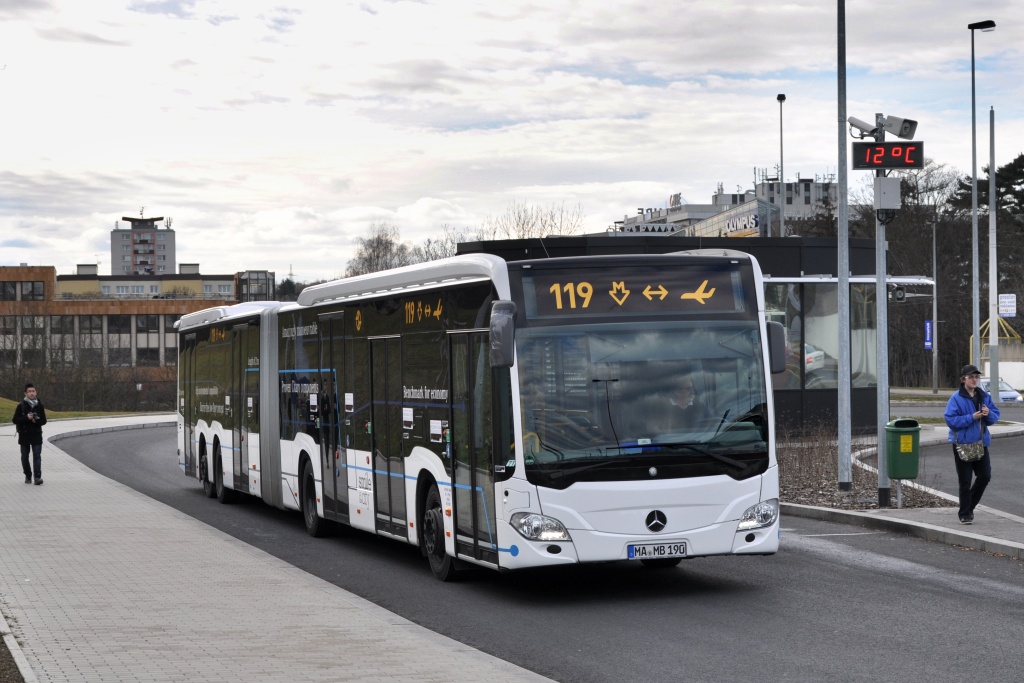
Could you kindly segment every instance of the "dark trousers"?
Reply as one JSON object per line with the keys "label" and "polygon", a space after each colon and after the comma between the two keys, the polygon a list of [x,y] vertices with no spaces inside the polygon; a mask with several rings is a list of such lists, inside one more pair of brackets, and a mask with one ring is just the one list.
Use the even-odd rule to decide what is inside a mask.
{"label": "dark trousers", "polygon": [[[972,513],[982,498],[984,491],[991,479],[991,462],[988,448],[984,448],[984,456],[979,460],[967,462],[960,459],[956,454],[956,449],[954,444],[953,451],[959,483],[959,514],[961,518]],[[972,476],[975,478],[972,486]]]}
{"label": "dark trousers", "polygon": [[[32,478],[34,469],[35,475],[35,479],[38,480],[42,478],[41,471],[41,457],[42,443],[37,444],[20,444],[21,452],[21,459],[23,467],[24,476],[27,478]],[[33,455],[33,469],[29,465],[29,455],[30,447]]]}

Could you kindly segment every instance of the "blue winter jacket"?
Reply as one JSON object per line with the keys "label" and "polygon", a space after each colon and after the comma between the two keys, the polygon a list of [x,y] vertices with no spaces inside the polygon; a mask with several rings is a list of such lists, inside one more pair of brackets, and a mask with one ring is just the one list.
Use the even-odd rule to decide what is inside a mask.
{"label": "blue winter jacket", "polygon": [[[974,420],[973,415],[976,410],[975,403],[961,383],[959,390],[951,396],[947,404],[944,415],[945,421],[950,430],[947,439],[952,443],[956,431],[956,442],[961,443],[975,443],[981,438],[985,447],[989,446],[991,442],[991,435],[988,429],[981,433],[981,420]],[[990,412],[984,420],[985,424],[992,425],[996,423],[1000,416],[1000,411],[991,399],[990,395],[979,388],[975,388],[976,393]]]}

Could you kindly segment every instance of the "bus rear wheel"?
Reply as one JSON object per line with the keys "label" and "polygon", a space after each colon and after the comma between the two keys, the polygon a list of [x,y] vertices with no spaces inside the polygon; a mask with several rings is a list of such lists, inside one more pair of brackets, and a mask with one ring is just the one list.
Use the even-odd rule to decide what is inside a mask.
{"label": "bus rear wheel", "polygon": [[300,499],[305,526],[308,534],[313,537],[321,537],[327,534],[327,521],[319,517],[317,511],[316,488],[312,464],[307,460],[303,462]]}
{"label": "bus rear wheel", "polygon": [[223,473],[223,467],[220,453],[219,444],[214,451],[214,472],[215,492],[217,500],[222,504],[229,504],[235,501],[234,491],[225,485]]}
{"label": "bus rear wheel", "polygon": [[199,466],[200,470],[200,477],[204,492],[207,498],[212,498],[216,497],[216,488],[214,483],[210,477],[209,467],[207,458],[205,454],[200,456],[200,462]]}
{"label": "bus rear wheel", "polygon": [[445,544],[444,519],[440,496],[436,484],[432,484],[427,496],[423,513],[422,532],[422,541],[430,566],[431,570],[435,577],[442,581],[451,581],[455,579],[457,572],[454,558],[446,554]]}

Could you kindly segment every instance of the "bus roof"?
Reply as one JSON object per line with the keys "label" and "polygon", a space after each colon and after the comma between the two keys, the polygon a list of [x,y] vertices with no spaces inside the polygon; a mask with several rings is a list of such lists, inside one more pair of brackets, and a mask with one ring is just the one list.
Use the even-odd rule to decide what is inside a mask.
{"label": "bus roof", "polygon": [[367,297],[415,289],[430,288],[467,282],[490,280],[494,283],[500,297],[508,297],[510,293],[505,259],[489,254],[471,254],[457,256],[343,279],[311,286],[302,290],[297,299],[299,306],[311,306],[328,301]]}
{"label": "bus roof", "polygon": [[187,329],[231,318],[235,318],[259,313],[264,310],[280,308],[283,304],[275,301],[259,301],[257,302],[246,302],[228,306],[213,307],[183,315],[174,326],[180,330]]}

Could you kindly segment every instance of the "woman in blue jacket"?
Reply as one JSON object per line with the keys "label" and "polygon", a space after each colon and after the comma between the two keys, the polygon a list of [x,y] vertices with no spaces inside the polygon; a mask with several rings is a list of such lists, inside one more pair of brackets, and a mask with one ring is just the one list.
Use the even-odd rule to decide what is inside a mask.
{"label": "woman in blue jacket", "polygon": [[[959,482],[959,519],[961,524],[972,524],[974,516],[973,512],[991,478],[991,463],[988,448],[991,442],[991,434],[986,427],[995,424],[1000,416],[1000,411],[987,393],[978,386],[981,374],[975,365],[965,365],[960,372],[960,388],[949,399],[944,416],[950,431],[947,439],[953,444],[953,451]],[[974,443],[980,441],[984,444],[984,454],[981,459],[967,462],[960,459],[956,452],[956,443]]]}

